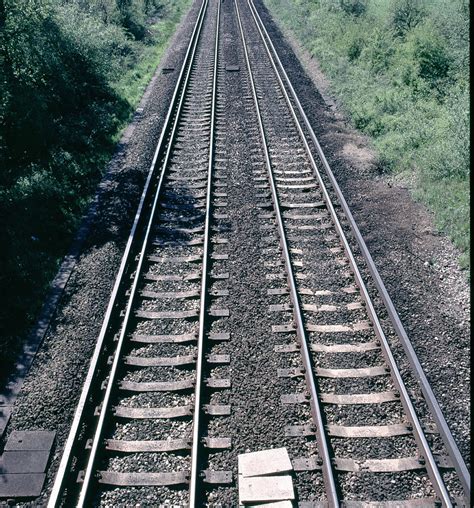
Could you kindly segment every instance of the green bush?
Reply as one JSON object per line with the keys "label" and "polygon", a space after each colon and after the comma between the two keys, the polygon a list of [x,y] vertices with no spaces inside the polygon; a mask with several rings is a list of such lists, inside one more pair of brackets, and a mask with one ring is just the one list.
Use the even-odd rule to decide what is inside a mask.
{"label": "green bush", "polygon": [[417,76],[422,79],[428,84],[430,88],[444,87],[449,69],[449,60],[446,47],[447,41],[441,37],[432,23],[428,21],[419,25],[408,34],[405,45],[408,49],[404,56],[407,60],[413,63]]}
{"label": "green bush", "polygon": [[391,37],[387,37],[386,30],[381,27],[375,27],[371,33],[367,34],[366,43],[361,53],[361,60],[366,63],[371,72],[375,74],[381,74],[387,71],[392,63],[392,58],[395,53],[395,45]]}
{"label": "green bush", "polygon": [[267,0],[269,7],[286,28],[292,30],[302,43],[317,59],[330,81],[332,92],[336,95],[356,127],[371,136],[381,165],[387,171],[414,174],[410,180],[416,182],[415,196],[423,200],[434,212],[438,227],[450,236],[463,253],[462,262],[468,267],[469,251],[469,157],[470,153],[469,122],[469,5],[468,0],[431,0],[367,0],[359,10],[358,1]]}
{"label": "green bush", "polygon": [[360,16],[366,12],[367,4],[367,0],[339,0],[340,8],[346,13],[355,16]]}
{"label": "green bush", "polygon": [[0,335],[5,338],[22,333],[36,315],[47,285],[55,271],[59,260],[65,253],[81,216],[99,180],[121,130],[130,118],[188,1],[181,0],[0,0],[0,168],[0,293],[9,296],[0,307]]}
{"label": "green bush", "polygon": [[423,0],[395,0],[390,7],[389,16],[390,24],[399,36],[404,36],[416,27],[422,20],[425,14],[423,6]]}
{"label": "green bush", "polygon": [[144,38],[146,32],[144,3],[140,0],[117,0],[117,6],[120,16],[120,22],[127,32],[129,32],[136,40],[140,40]]}

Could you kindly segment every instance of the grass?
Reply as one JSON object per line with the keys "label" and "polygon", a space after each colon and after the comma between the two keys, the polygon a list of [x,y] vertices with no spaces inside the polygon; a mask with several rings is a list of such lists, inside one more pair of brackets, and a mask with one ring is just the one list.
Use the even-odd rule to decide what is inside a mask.
{"label": "grass", "polygon": [[114,87],[119,96],[123,97],[134,109],[137,106],[164,53],[168,46],[169,42],[175,31],[177,26],[183,15],[190,6],[191,0],[167,0],[163,7],[162,18],[149,27],[153,40],[158,41],[154,44],[145,46],[140,57],[138,62],[115,83]]}
{"label": "grass", "polygon": [[456,246],[460,249],[461,253],[459,260],[460,266],[468,271],[469,276],[470,259],[469,258],[470,247],[469,243],[470,239],[470,191],[465,181],[459,180],[430,180],[426,181],[421,181],[414,193],[415,197],[419,199],[427,205],[430,209],[435,210],[435,223],[439,230],[444,232],[453,239]]}
{"label": "grass", "polygon": [[370,136],[381,166],[385,172],[409,176],[408,180],[415,183],[412,195],[433,211],[437,228],[450,237],[461,253],[460,264],[470,275],[470,236],[469,215],[470,203],[469,180],[470,131],[469,122],[469,13],[463,0],[449,2],[416,0],[349,0],[342,2],[299,0],[266,0],[268,7],[283,28],[290,31],[308,52],[317,59],[330,84],[330,91],[336,97],[355,127]]}

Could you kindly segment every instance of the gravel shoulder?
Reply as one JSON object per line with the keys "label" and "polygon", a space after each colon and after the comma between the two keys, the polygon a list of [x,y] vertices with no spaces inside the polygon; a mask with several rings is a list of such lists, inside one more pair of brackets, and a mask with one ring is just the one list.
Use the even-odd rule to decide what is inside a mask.
{"label": "gravel shoulder", "polygon": [[432,215],[424,206],[413,199],[410,193],[410,184],[388,175],[383,175],[370,144],[370,140],[352,127],[335,98],[330,95],[329,84],[321,71],[316,58],[312,57],[291,34],[279,27],[265,7],[263,2],[259,0],[256,4],[332,169],[338,181],[421,362],[464,457],[468,462],[470,451],[470,292],[465,273],[459,267],[459,252],[446,237],[437,232]]}
{"label": "gravel shoulder", "polygon": [[[142,190],[165,118],[193,26],[201,3],[194,1],[170,43],[145,93],[132,122],[123,134],[97,193],[96,213],[91,223],[89,233],[74,269],[67,283],[52,321],[16,401],[5,438],[14,430],[57,430],[56,439],[43,495],[32,503],[25,503],[24,506],[40,506],[44,504],[52,483],[89,363],[102,322],[116,275]],[[162,73],[163,68],[173,68],[173,72]]]}

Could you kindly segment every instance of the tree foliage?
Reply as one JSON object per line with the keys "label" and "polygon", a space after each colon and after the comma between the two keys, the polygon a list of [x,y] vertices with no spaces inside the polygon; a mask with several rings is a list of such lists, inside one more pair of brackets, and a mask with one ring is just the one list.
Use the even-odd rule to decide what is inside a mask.
{"label": "tree foliage", "polygon": [[0,307],[0,335],[5,337],[18,331],[38,309],[30,304],[36,294],[40,294],[55,268],[57,259],[63,254],[91,193],[95,187],[118,132],[130,116],[133,106],[116,85],[124,73],[131,72],[138,64],[145,49],[157,43],[156,35],[150,31],[147,19],[156,15],[173,0],[0,0],[0,246],[0,294],[10,296]]}
{"label": "tree foliage", "polygon": [[416,27],[422,20],[424,16],[423,0],[395,0],[391,8],[390,21],[396,33],[400,36],[404,36]]}
{"label": "tree foliage", "polygon": [[355,16],[359,16],[363,15],[366,11],[367,5],[367,0],[339,0],[339,5],[342,10],[346,13]]}

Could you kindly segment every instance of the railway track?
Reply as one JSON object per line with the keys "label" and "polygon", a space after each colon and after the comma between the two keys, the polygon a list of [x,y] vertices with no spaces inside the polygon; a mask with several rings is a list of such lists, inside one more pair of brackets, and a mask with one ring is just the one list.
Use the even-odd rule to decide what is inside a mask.
{"label": "railway track", "polygon": [[[233,394],[245,391],[237,350],[246,347],[240,337],[253,334],[245,314],[235,316],[230,303],[239,284],[230,277],[240,251],[233,244],[233,232],[246,220],[249,224],[249,239],[260,238],[256,247],[266,283],[255,309],[269,323],[268,336],[261,344],[276,366],[270,385],[279,393],[278,407],[271,406],[281,437],[267,436],[273,447],[287,446],[293,463],[298,506],[438,506],[468,505],[469,475],[422,372],[422,387],[434,419],[419,419],[360,271],[345,229],[354,222],[334,180],[320,172],[328,166],[253,1],[235,0],[223,2],[204,0],[199,12],[119,272],[49,501],[49,506],[115,505],[152,499],[165,505],[194,506],[237,506],[236,454],[249,444],[236,423]],[[252,189],[237,192],[230,184],[236,153],[252,170],[237,179],[250,182]],[[247,143],[230,156],[233,134],[232,115],[241,110]],[[236,217],[228,203],[241,201],[242,210]],[[254,371],[256,392],[265,383]],[[257,203],[245,203],[245,196],[251,194]]]}
{"label": "railway track", "polygon": [[[178,496],[181,503],[195,505],[201,471],[199,467],[202,450],[202,418],[226,415],[229,406],[206,403],[207,391],[225,389],[229,379],[210,377],[211,366],[229,363],[227,354],[208,354],[207,341],[225,341],[226,333],[208,333],[208,318],[226,317],[227,309],[209,308],[208,282],[210,278],[225,279],[225,274],[210,274],[211,263],[227,258],[225,239],[211,233],[211,221],[224,219],[224,214],[214,213],[222,204],[224,182],[214,183],[214,127],[217,103],[217,50],[219,38],[219,4],[205,0],[200,10],[171,105],[163,135],[160,140],[110,304],[97,349],[66,449],[49,503],[52,507],[60,502],[89,505],[100,490],[100,485],[124,488],[147,486],[166,489],[171,486],[183,486]],[[71,463],[81,440],[81,430],[88,430],[87,453],[74,467]],[[167,456],[167,467],[157,472],[143,471],[142,462]],[[208,472],[204,480],[212,483],[229,481],[226,472]],[[210,448],[230,446],[226,438],[207,437],[204,444]],[[95,406],[96,419],[87,423],[87,407]],[[70,477],[79,472],[80,480],[76,485]],[[225,289],[212,291],[215,297],[226,293]],[[133,282],[124,286],[123,280],[131,277]],[[104,347],[109,351],[104,365]]]}

